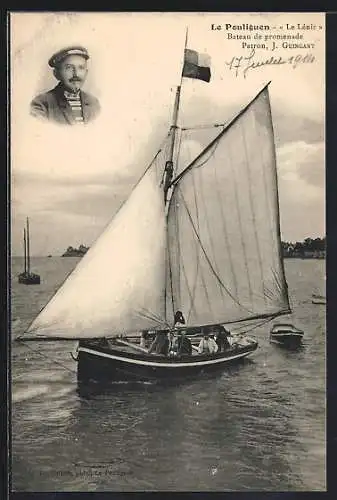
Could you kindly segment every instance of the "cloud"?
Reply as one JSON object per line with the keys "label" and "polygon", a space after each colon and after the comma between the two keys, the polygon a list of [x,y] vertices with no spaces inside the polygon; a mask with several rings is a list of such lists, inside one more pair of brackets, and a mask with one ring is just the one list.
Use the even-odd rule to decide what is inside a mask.
{"label": "cloud", "polygon": [[304,141],[294,141],[285,144],[277,149],[280,206],[281,220],[281,231],[283,239],[290,241],[300,241],[307,237],[317,236],[322,237],[325,232],[325,193],[324,186],[325,182],[324,169],[324,143],[320,142],[311,144]]}
{"label": "cloud", "polygon": [[[50,176],[42,176],[32,172],[20,172],[14,176],[12,184],[13,215],[22,221],[26,215],[26,205],[30,207],[29,214],[35,218],[37,214],[43,214],[46,222],[51,219],[51,215],[62,214],[74,215],[84,218],[88,216],[94,218],[102,224],[114,214],[122,202],[128,195],[139,177],[127,170],[123,173],[114,173],[109,176],[99,174],[83,179],[71,179],[71,181],[66,177],[60,177],[56,179]],[[21,202],[23,196],[25,203]]]}
{"label": "cloud", "polygon": [[321,142],[324,141],[324,121],[323,117],[314,120],[308,116],[300,116],[295,113],[291,113],[284,110],[280,107],[276,107],[272,112],[274,123],[275,140],[276,146],[280,146],[283,144],[291,142],[296,138],[296,141],[311,143]]}
{"label": "cloud", "polygon": [[279,166],[280,176],[283,181],[297,182],[296,193],[300,185],[303,185],[303,193],[305,197],[311,197],[315,195],[320,196],[325,185],[324,165],[325,163],[325,150],[323,141],[311,144],[304,141],[296,141],[287,143],[277,149],[277,157]]}

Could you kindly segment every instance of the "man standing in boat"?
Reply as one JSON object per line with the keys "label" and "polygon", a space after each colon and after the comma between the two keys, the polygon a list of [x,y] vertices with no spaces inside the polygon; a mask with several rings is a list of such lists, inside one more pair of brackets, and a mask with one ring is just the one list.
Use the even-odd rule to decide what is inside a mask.
{"label": "man standing in boat", "polygon": [[176,311],[174,318],[174,325],[173,330],[169,332],[165,331],[159,331],[156,336],[150,347],[148,352],[151,353],[162,354],[166,355],[191,354],[192,352],[192,346],[190,340],[185,336],[184,331],[181,331],[178,327],[185,325],[185,319],[181,311]]}
{"label": "man standing in boat", "polygon": [[182,312],[179,310],[175,313],[174,320],[174,327],[178,327],[183,326],[187,323],[186,322]]}
{"label": "man standing in boat", "polygon": [[218,346],[218,351],[221,352],[226,350],[230,348],[231,344],[229,340],[231,337],[231,333],[227,330],[221,325],[219,325],[216,335],[216,342]]}
{"label": "man standing in boat", "polygon": [[176,352],[178,354],[192,354],[192,345],[190,339],[186,335],[186,330],[179,328],[185,326],[186,322],[182,312],[179,310],[175,313],[174,320],[174,325],[173,338],[171,338],[170,351]]}
{"label": "man standing in boat", "polygon": [[88,73],[87,61],[89,57],[87,49],[80,46],[73,46],[61,50],[54,54],[49,60],[48,64],[53,69],[53,73],[55,77],[59,82],[57,86],[45,93],[36,96],[31,103],[30,108],[31,115],[37,118],[57,123],[61,125],[70,125],[85,124],[96,118],[99,113],[100,109],[99,101],[93,96],[88,93],[81,90]]}

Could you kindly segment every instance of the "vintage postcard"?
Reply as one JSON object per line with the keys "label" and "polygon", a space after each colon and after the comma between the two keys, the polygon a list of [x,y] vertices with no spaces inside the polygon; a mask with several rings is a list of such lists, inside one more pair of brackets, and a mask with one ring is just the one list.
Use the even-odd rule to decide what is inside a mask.
{"label": "vintage postcard", "polygon": [[325,183],[325,14],[319,13],[164,13],[14,12],[10,14],[11,284],[11,487],[13,491],[223,491],[326,491]]}

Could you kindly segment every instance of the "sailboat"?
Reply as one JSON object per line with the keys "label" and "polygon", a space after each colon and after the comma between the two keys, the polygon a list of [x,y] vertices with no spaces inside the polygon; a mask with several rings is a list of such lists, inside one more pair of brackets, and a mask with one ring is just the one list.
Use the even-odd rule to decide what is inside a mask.
{"label": "sailboat", "polygon": [[[182,129],[177,126],[183,78],[193,78],[210,82],[210,68],[197,65],[199,53],[188,49],[185,44],[183,71],[176,91],[172,124],[165,141],[109,224],[20,339],[25,340],[77,340],[78,382],[173,379],[192,377],[223,368],[252,354],[259,344],[248,332],[280,315],[291,313],[281,251],[276,161],[272,120],[268,89],[270,82],[228,123],[216,129],[212,139],[192,161],[184,165],[179,155],[179,146]],[[150,340],[174,335],[189,339],[192,345],[191,353],[154,353],[141,342],[145,332]],[[198,345],[203,336],[218,332],[220,326],[232,330],[232,343],[226,349],[213,353],[199,352]],[[178,324],[174,321],[177,313],[182,313],[183,321]]]}
{"label": "sailboat", "polygon": [[[312,296],[312,303],[315,304],[322,305],[326,305],[326,285],[318,287],[313,291]],[[326,276],[324,276],[323,280],[325,283],[326,279]]]}
{"label": "sailboat", "polygon": [[26,223],[26,228],[24,228],[23,240],[24,252],[24,271],[18,275],[18,282],[21,284],[31,285],[32,284],[40,284],[40,277],[38,274],[31,272],[30,257],[30,241],[29,224],[29,220],[27,216]]}

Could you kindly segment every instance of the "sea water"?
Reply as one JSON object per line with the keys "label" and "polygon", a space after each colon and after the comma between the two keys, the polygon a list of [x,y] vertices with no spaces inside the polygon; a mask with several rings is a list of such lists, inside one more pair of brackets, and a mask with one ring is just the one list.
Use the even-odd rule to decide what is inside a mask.
{"label": "sea water", "polygon": [[[75,342],[57,342],[11,343],[11,379],[12,390],[11,413],[11,489],[18,491],[284,491],[326,490],[325,410],[325,367],[326,353],[325,306],[312,304],[311,293],[324,287],[325,261],[319,260],[287,259],[285,265],[293,314],[289,321],[304,330],[303,347],[292,352],[269,342],[270,323],[252,332],[259,341],[259,349],[241,364],[229,367],[221,373],[172,386],[163,387],[160,383],[115,384],[103,391],[98,388],[85,394],[77,392],[76,365],[70,354],[76,346]],[[12,340],[21,333],[53,294],[79,260],[75,258],[32,258],[32,270],[41,274],[41,285],[29,286],[17,284],[17,275],[22,269],[23,259],[12,258]]]}

